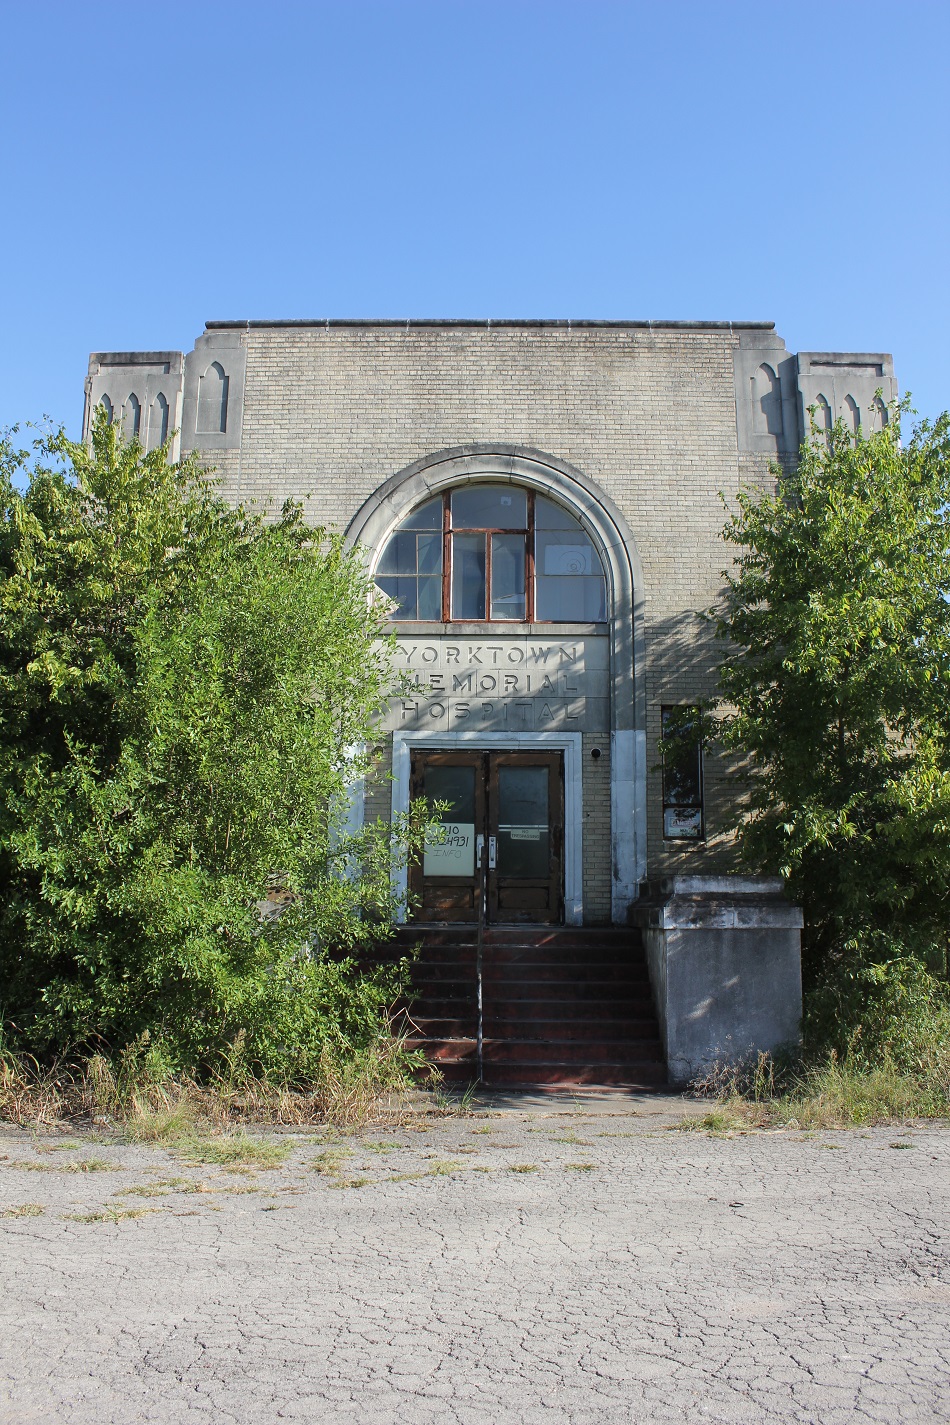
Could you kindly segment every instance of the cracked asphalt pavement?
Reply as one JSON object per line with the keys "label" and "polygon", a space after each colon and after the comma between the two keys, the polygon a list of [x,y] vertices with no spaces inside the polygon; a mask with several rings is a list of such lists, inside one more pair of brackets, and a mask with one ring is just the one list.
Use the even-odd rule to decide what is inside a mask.
{"label": "cracked asphalt pavement", "polygon": [[350,1135],[300,1131],[255,1135],[289,1151],[278,1165],[197,1161],[192,1152],[69,1135],[0,1130],[0,1421],[24,1425],[189,1425],[193,1422],[353,1421],[429,1425],[580,1422],[947,1422],[950,1417],[950,1132],[942,1126],[805,1134],[789,1131],[720,1136],[673,1130],[658,1109],[551,1105],[445,1118],[420,1117]]}

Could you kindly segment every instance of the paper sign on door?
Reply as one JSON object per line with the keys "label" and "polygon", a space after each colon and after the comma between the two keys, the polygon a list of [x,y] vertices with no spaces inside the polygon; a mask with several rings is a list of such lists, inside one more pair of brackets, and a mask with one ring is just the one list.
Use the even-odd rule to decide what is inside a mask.
{"label": "paper sign on door", "polygon": [[474,874],[475,865],[474,844],[475,824],[451,823],[440,823],[441,835],[438,842],[425,842],[423,871],[425,876],[470,876]]}

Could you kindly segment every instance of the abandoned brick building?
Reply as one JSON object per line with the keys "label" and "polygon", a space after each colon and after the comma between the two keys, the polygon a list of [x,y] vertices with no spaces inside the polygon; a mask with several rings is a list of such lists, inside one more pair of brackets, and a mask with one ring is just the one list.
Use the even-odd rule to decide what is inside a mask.
{"label": "abandoned brick building", "polygon": [[636,1084],[689,1078],[718,1056],[771,1047],[796,1035],[800,1013],[799,916],[776,884],[740,875],[728,828],[732,793],[727,770],[699,752],[663,776],[662,735],[714,692],[717,645],[698,614],[714,602],[729,554],[720,537],[726,499],[741,485],[772,486],[774,464],[794,460],[813,406],[820,421],[883,422],[896,389],[890,357],[876,353],[789,353],[769,322],[367,321],[210,321],[192,350],[93,354],[86,386],[86,423],[99,402],[150,448],[173,436],[173,453],[199,451],[233,501],[300,499],[309,521],[339,530],[361,547],[392,607],[401,664],[416,686],[394,699],[378,738],[385,776],[356,794],[353,815],[391,815],[419,793],[452,803],[444,838],[408,871],[413,924],[401,934],[424,940],[414,1016],[421,1042],[452,1076],[497,1082]]}

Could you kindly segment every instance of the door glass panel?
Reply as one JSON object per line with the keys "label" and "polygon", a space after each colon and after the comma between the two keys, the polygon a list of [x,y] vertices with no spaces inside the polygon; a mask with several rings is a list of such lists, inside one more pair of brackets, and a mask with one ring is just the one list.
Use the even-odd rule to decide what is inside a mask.
{"label": "door glass panel", "polygon": [[498,872],[501,877],[547,878],[550,873],[550,838],[548,796],[549,774],[547,767],[499,766],[498,771],[498,801],[499,815]]}
{"label": "door glass panel", "polygon": [[509,485],[492,485],[486,484],[463,487],[452,492],[451,499],[452,526],[457,529],[488,528],[514,529],[525,528],[527,523],[527,503],[525,490]]}
{"label": "door glass panel", "polygon": [[425,844],[423,874],[427,876],[473,876],[475,867],[475,766],[435,766],[429,765],[425,773],[425,795],[428,802],[443,801],[451,804],[441,824],[442,840]]}
{"label": "door glass panel", "polygon": [[492,535],[492,589],[491,618],[495,620],[511,619],[523,620],[525,615],[525,539],[523,535]]}
{"label": "door glass panel", "polygon": [[485,538],[484,534],[457,534],[453,540],[452,597],[452,618],[460,620],[485,620],[486,582]]}

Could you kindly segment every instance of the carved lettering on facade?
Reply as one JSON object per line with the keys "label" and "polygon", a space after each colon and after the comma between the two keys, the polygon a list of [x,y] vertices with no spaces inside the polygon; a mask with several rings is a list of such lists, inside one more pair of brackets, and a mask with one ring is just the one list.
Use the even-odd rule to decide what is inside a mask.
{"label": "carved lettering on facade", "polygon": [[499,731],[570,730],[605,731],[609,729],[609,659],[607,638],[595,636],[569,641],[531,639],[516,635],[489,639],[405,638],[396,645],[396,670],[401,682],[383,726],[422,730]]}

